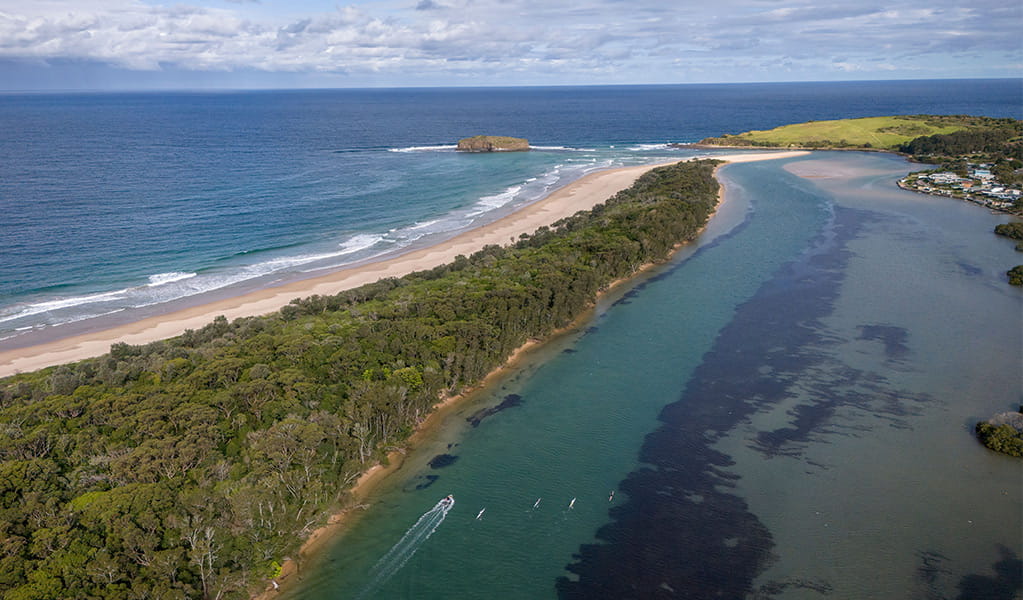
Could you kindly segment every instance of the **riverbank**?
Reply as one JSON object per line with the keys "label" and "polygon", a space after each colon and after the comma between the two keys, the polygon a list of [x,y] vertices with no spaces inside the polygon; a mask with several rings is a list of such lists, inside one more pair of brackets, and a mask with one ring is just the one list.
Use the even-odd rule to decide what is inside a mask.
{"label": "riverbank", "polygon": [[[190,329],[199,329],[221,314],[229,320],[244,317],[262,315],[278,310],[296,298],[317,295],[331,295],[388,277],[397,277],[450,262],[459,255],[469,255],[488,245],[505,245],[526,233],[592,207],[628,187],[645,172],[661,164],[612,169],[593,173],[553,192],[548,197],[489,224],[463,233],[441,243],[384,260],[339,270],[323,275],[268,288],[143,319],[139,321],[30,346],[0,352],[0,377],[94,357],[106,353],[114,342],[138,345],[179,335]],[[729,154],[712,157],[729,162],[776,159],[797,156],[800,152],[766,152],[743,154]]]}
{"label": "riverbank", "polygon": [[[465,400],[486,389],[510,370],[514,369],[533,350],[545,343],[577,328],[589,318],[590,313],[586,312],[578,317],[571,325],[554,333],[547,340],[532,340],[517,349],[502,366],[489,374],[478,386],[459,395],[445,398],[437,404],[408,441],[402,451],[396,451],[389,454],[385,465],[375,465],[362,474],[350,490],[349,503],[345,508],[331,516],[326,525],[312,531],[299,550],[297,557],[285,561],[281,575],[276,581],[281,585],[281,589],[275,589],[272,583],[253,600],[269,600],[276,597],[282,589],[288,588],[300,571],[301,563],[314,556],[350,524],[353,512],[365,507],[362,502],[378,488],[388,477],[401,469],[407,452],[444,424],[446,416],[459,407]],[[714,157],[729,162],[747,162],[786,158],[808,154],[804,152],[757,153]],[[718,201],[713,214],[718,213],[728,200],[723,184],[718,190]],[[623,279],[613,282],[604,295],[629,280]],[[634,276],[646,271],[655,265],[651,263],[642,266]],[[687,245],[681,242],[675,248],[675,253]],[[714,171],[716,179],[720,166]]]}
{"label": "riverbank", "polygon": [[[264,591],[254,596],[251,600],[270,600],[291,586],[301,571],[302,562],[320,552],[352,523],[351,517],[358,511],[369,507],[364,502],[387,478],[401,470],[407,453],[419,445],[423,439],[439,429],[444,423],[447,416],[461,406],[462,402],[487,389],[520,363],[533,350],[542,345],[539,341],[531,340],[516,350],[501,367],[491,372],[475,387],[460,394],[446,397],[436,404],[407,441],[402,449],[390,452],[385,463],[377,463],[362,473],[347,493],[349,499],[346,506],[329,517],[326,524],[311,531],[296,555],[283,561],[280,576],[268,584]],[[551,339],[570,331],[576,326],[572,325],[551,335]]]}

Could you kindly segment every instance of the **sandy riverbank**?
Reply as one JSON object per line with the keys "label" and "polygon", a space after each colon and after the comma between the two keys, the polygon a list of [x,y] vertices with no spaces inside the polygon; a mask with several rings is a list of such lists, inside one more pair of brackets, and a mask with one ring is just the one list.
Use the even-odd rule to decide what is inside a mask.
{"label": "sandy riverbank", "polygon": [[[136,345],[176,336],[189,329],[199,329],[221,314],[229,319],[266,314],[279,309],[295,298],[316,295],[330,295],[387,277],[397,277],[450,262],[458,255],[469,255],[489,244],[508,244],[524,233],[531,233],[538,228],[592,207],[631,185],[641,174],[658,165],[644,165],[601,171],[588,175],[557,190],[544,199],[489,224],[463,233],[447,241],[393,258],[355,267],[342,269],[324,275],[147,318],[136,322],[27,347],[0,352],[0,377],[98,356],[109,351],[111,344],[120,342]],[[734,162],[775,159],[798,155],[806,152],[765,152],[714,156],[719,159]]]}

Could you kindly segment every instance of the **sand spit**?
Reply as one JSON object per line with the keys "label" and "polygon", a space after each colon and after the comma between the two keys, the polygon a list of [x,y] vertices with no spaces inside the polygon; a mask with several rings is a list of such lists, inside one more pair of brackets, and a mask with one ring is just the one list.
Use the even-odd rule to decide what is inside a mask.
{"label": "sand spit", "polygon": [[[0,377],[103,355],[115,343],[138,345],[179,335],[190,329],[199,329],[221,314],[229,319],[266,314],[278,310],[295,298],[317,295],[331,295],[387,277],[400,277],[409,273],[432,268],[452,261],[458,255],[469,255],[490,244],[508,245],[520,236],[601,203],[619,191],[627,188],[644,173],[653,168],[670,163],[611,169],[595,172],[554,191],[547,197],[489,224],[462,233],[446,241],[392,258],[334,271],[327,274],[260,290],[147,318],[131,323],[85,333],[32,346],[0,352]],[[788,151],[712,155],[715,159],[737,162],[779,159],[802,155],[806,151]]]}

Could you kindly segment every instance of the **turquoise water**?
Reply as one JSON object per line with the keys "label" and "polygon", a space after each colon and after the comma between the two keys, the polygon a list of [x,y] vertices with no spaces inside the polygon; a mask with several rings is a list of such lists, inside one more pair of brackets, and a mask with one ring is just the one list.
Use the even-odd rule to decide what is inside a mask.
{"label": "turquoise water", "polygon": [[[673,260],[604,299],[589,323],[538,351],[502,381],[458,409],[369,499],[370,505],[328,549],[302,562],[299,578],[286,598],[506,598],[737,597],[753,593],[778,598],[953,597],[1012,586],[1021,544],[1019,465],[979,447],[970,434],[973,421],[1019,402],[1021,294],[1003,283],[1003,272],[1018,260],[1010,244],[989,233],[1003,218],[971,205],[899,191],[892,182],[910,166],[893,156],[820,152],[807,159],[732,165],[722,170],[730,198],[700,240]],[[432,534],[417,541],[403,564],[377,564],[415,522],[449,492],[458,501]],[[798,178],[791,170],[848,174],[841,178]]]}

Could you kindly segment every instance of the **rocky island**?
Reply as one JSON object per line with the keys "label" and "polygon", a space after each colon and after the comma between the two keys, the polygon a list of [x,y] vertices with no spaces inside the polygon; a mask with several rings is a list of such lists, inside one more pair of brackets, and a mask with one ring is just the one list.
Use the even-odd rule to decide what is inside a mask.
{"label": "rocky island", "polygon": [[459,140],[457,147],[457,151],[470,152],[522,151],[530,150],[528,140],[520,138],[501,136],[478,135]]}

